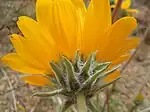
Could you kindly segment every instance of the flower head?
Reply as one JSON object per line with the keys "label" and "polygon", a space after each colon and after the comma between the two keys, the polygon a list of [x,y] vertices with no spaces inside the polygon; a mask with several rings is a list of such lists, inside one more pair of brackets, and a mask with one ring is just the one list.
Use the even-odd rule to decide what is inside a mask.
{"label": "flower head", "polygon": [[[121,9],[127,11],[127,13],[131,14],[136,13],[138,13],[140,11],[136,9],[132,9],[130,8],[131,4],[131,0],[123,0],[123,2],[121,6]],[[118,0],[114,0],[115,5],[111,5],[111,8],[115,8],[116,4],[117,4]]]}
{"label": "flower head", "polygon": [[[10,39],[16,51],[15,53],[11,53],[7,54],[1,58],[2,62],[6,64],[11,68],[17,71],[28,74],[32,74],[32,76],[26,76],[22,78],[28,83],[36,85],[44,85],[49,83],[48,79],[42,76],[50,75],[53,76],[52,70],[49,62],[54,61],[59,63],[61,55],[66,56],[69,60],[73,60],[74,54],[79,49],[86,60],[90,53],[97,51],[96,61],[101,62],[112,62],[111,67],[119,64],[126,60],[130,57],[130,50],[136,47],[139,41],[139,38],[130,38],[128,37],[135,28],[137,24],[135,19],[132,17],[125,17],[120,19],[113,24],[111,18],[111,13],[109,0],[92,0],[89,5],[87,10],[82,0],[37,0],[36,7],[36,21],[31,18],[24,16],[19,17],[17,24],[23,36],[16,34],[12,34],[12,37]],[[118,71],[110,76],[109,77],[113,79],[119,75]],[[111,81],[108,77],[105,81]]]}

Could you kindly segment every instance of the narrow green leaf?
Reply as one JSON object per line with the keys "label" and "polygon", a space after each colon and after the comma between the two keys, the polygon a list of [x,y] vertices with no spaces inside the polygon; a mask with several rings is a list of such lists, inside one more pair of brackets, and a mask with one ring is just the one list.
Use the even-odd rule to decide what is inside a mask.
{"label": "narrow green leaf", "polygon": [[75,75],[74,72],[75,74],[74,69],[72,63],[65,57],[63,57],[64,61],[64,63],[67,73],[69,81],[71,81],[75,79]]}
{"label": "narrow green leaf", "polygon": [[80,59],[79,52],[81,50],[77,50],[75,54],[75,57],[74,64],[77,64],[78,60]]}
{"label": "narrow green leaf", "polygon": [[94,70],[97,71],[101,69],[106,66],[110,65],[112,63],[110,62],[103,62],[105,63],[101,63],[97,64]]}
{"label": "narrow green leaf", "polygon": [[91,84],[93,84],[91,83],[97,79],[99,75],[101,75],[102,72],[107,69],[110,63],[106,63],[108,64],[105,64],[105,67],[103,64],[103,67],[93,75],[90,77],[85,81],[80,89],[80,90],[86,87]]}
{"label": "narrow green leaf", "polygon": [[50,62],[50,64],[54,73],[55,73],[56,78],[58,82],[58,83],[62,84],[63,82],[62,83],[63,79],[63,72],[61,71],[59,66],[52,62]]}
{"label": "narrow green leaf", "polygon": [[105,77],[110,76],[108,75],[112,75],[110,74],[117,70],[120,66],[117,66],[115,67],[110,70],[106,72],[105,72],[99,76],[95,82],[94,81],[92,85],[96,85],[94,84],[99,85],[99,83],[101,80],[102,79]]}
{"label": "narrow green leaf", "polygon": [[58,89],[60,90],[56,90],[51,92],[38,92],[32,95],[32,96],[45,97],[49,97],[59,94],[61,94],[65,91],[62,89]]}
{"label": "narrow green leaf", "polygon": [[92,58],[92,56],[91,54],[85,63],[83,68],[83,72],[88,72],[89,71]]}
{"label": "narrow green leaf", "polygon": [[[93,90],[96,92],[103,89],[108,86],[112,84],[121,78],[121,77],[116,78],[118,79],[113,80],[113,81],[103,85],[99,88],[95,90]],[[93,91],[92,91],[92,92],[93,92]]]}
{"label": "narrow green leaf", "polygon": [[96,56],[96,52],[95,52],[91,54],[88,58],[83,67],[82,71],[85,76],[86,77],[90,77],[89,73],[88,73],[91,68],[92,64],[95,62]]}
{"label": "narrow green leaf", "polygon": [[[69,91],[70,89],[74,89],[77,88],[75,87],[75,84],[76,86],[78,85],[79,86],[78,88],[80,87],[80,82],[78,80],[75,74],[75,72],[74,72],[74,68],[72,64],[66,57],[63,57],[64,60],[64,65],[65,65],[66,71],[67,72],[68,83],[70,84],[68,86],[69,86]],[[76,84],[77,84],[77,85]]]}
{"label": "narrow green leaf", "polygon": [[84,64],[79,53],[80,50],[77,50],[75,54],[75,59],[73,63],[75,72],[79,72],[79,74],[82,70]]}

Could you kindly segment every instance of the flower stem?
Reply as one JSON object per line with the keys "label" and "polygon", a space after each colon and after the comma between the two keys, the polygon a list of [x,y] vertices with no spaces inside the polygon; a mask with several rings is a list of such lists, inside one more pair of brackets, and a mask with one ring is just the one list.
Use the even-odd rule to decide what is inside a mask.
{"label": "flower stem", "polygon": [[87,112],[87,110],[86,101],[84,93],[79,93],[77,97],[77,102],[78,112]]}
{"label": "flower stem", "polygon": [[122,2],[124,1],[122,0],[118,0],[118,1],[114,10],[113,11],[112,21],[113,23],[117,20],[119,12],[120,12]]}

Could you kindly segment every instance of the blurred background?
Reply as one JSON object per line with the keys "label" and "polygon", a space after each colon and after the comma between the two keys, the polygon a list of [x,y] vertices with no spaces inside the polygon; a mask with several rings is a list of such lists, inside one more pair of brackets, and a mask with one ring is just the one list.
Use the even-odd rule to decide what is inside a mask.
{"label": "blurred background", "polygon": [[[140,37],[141,39],[145,39],[136,54],[134,58],[128,65],[122,75],[122,79],[117,82],[116,87],[116,91],[111,100],[111,104],[113,108],[111,112],[129,112],[128,110],[133,104],[135,98],[139,92],[144,96],[144,100],[137,109],[137,112],[150,112],[150,109],[148,109],[150,106],[150,0],[132,0],[131,8],[135,8],[139,10],[139,12],[133,15],[138,21],[138,26],[136,30],[134,35]],[[13,71],[5,67],[0,61],[0,112],[55,112],[55,107],[57,106],[55,100],[51,99],[47,99],[34,97],[34,98],[31,97],[32,93],[37,91],[41,91],[46,88],[37,87],[25,84],[23,81],[19,80],[18,75],[19,73]],[[16,25],[17,17],[19,16],[26,15],[35,18],[35,4],[36,0],[0,0],[0,56],[4,56],[3,55],[14,50],[9,40],[10,36],[9,35],[13,33],[20,33]],[[101,99],[104,100],[104,96],[105,95],[101,94]],[[62,103],[58,98],[58,102],[61,104]]]}

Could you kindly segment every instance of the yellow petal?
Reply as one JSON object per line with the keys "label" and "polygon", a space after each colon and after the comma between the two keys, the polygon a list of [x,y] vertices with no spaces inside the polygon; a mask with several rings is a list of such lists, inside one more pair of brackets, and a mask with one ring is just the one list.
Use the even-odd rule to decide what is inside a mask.
{"label": "yellow petal", "polygon": [[78,31],[79,31],[79,35],[77,39],[78,48],[81,48],[81,45],[82,35],[81,35],[83,31],[84,25],[85,15],[87,11],[86,7],[85,6],[84,0],[71,0],[73,4],[76,8],[78,17],[79,19],[79,24],[80,22],[79,27],[80,27]]}
{"label": "yellow petal", "polygon": [[51,48],[50,50],[50,47],[48,48],[50,52],[46,51],[41,45],[31,40],[26,39],[16,34],[11,35],[14,37],[12,38],[11,39],[11,40],[15,48],[17,53],[19,54],[22,59],[31,64],[32,64],[38,68],[45,69],[45,71],[48,71],[45,73],[49,73],[51,71],[50,68],[49,62],[50,60],[54,60],[56,57],[55,50],[54,52]]}
{"label": "yellow petal", "polygon": [[103,35],[106,29],[111,26],[111,16],[110,1],[108,0],[91,0],[91,1],[87,10],[86,16],[85,17],[85,21],[83,34],[82,45],[83,53],[84,51],[87,55],[88,54],[92,51],[96,51],[94,50],[96,49],[98,45],[103,44],[105,43],[103,43],[105,39],[104,37],[103,39]]}
{"label": "yellow petal", "polygon": [[22,33],[23,33],[24,37],[25,37],[30,40],[32,40],[36,43],[40,45],[41,45],[46,48],[49,47],[54,47],[55,49],[55,45],[54,41],[51,36],[47,31],[47,30],[41,28],[39,24],[34,20],[30,18],[25,16],[21,16],[21,18],[20,16],[17,22],[17,24]]}
{"label": "yellow petal", "polygon": [[12,38],[10,38],[11,41],[17,53],[19,54],[22,59],[35,66],[42,67],[42,64],[38,63],[35,59],[35,55],[34,57],[30,54],[29,53],[31,52],[27,52],[30,50],[26,49],[28,48],[24,46],[22,42],[23,42],[24,38],[21,36],[16,34],[12,34]]}
{"label": "yellow petal", "polygon": [[51,0],[37,0],[36,5],[36,18],[38,22],[41,26],[45,26],[49,29],[51,27],[51,23],[53,20],[52,12],[53,10],[53,1]]}
{"label": "yellow petal", "polygon": [[134,14],[139,12],[139,10],[135,9],[126,9],[127,12],[130,13]]}
{"label": "yellow petal", "polygon": [[[25,37],[24,42],[22,42],[24,45],[25,46],[30,50],[28,51],[33,51],[29,53],[31,53],[37,58],[39,58],[36,60],[40,61],[41,64],[45,62],[46,60],[46,66],[48,66],[49,65],[47,61],[46,59],[45,61],[45,58],[49,60],[48,61],[51,59],[52,60],[56,60],[57,58],[58,53],[59,53],[57,49],[57,47],[54,42],[51,36],[47,31],[47,30],[41,28],[37,22],[30,18],[24,16],[20,17],[17,23],[20,29],[24,36]],[[31,48],[32,45],[32,50]]]}
{"label": "yellow petal", "polygon": [[128,9],[129,8],[131,4],[131,0],[124,0],[121,6],[122,9]]}
{"label": "yellow petal", "polygon": [[129,38],[123,42],[125,43],[121,44],[123,45],[119,47],[121,48],[116,52],[120,55],[124,55],[123,54],[130,51],[131,50],[136,48],[140,42],[140,38],[136,37],[138,38],[133,37],[131,38]]}
{"label": "yellow petal", "polygon": [[[69,42],[69,53],[70,51],[69,55],[74,55],[75,52],[77,48],[77,39],[80,34],[79,35],[79,31],[81,31],[80,18],[78,16],[76,8],[71,1],[67,0],[59,0],[57,1],[58,0],[54,1],[54,16],[55,20],[53,21],[57,24],[55,24],[57,28],[60,38],[64,37],[65,39],[66,37],[68,44]],[[57,40],[59,41],[58,45],[59,44],[63,43],[63,41]]]}
{"label": "yellow petal", "polygon": [[1,59],[3,63],[7,65],[14,70],[18,71],[19,72],[30,74],[45,74],[45,71],[41,69],[37,68],[34,66],[28,63],[23,60],[22,61],[22,57],[21,59],[20,56],[15,53],[12,53],[8,54],[2,57]]}
{"label": "yellow petal", "polygon": [[[63,3],[60,6],[60,2],[65,2],[64,1],[60,1],[44,0],[38,0],[36,4],[36,14],[37,20],[41,27],[45,28],[45,30],[49,30],[48,31],[52,37],[58,48],[61,53],[63,53],[63,54],[68,56],[69,55],[68,51],[69,53],[69,45],[66,34],[65,33],[63,27],[64,29],[64,27],[61,22],[60,20],[64,21],[62,17],[62,15],[67,17],[64,18],[66,22],[67,20],[71,18],[70,17],[71,13],[68,18],[68,16],[66,16],[67,15],[72,11],[72,9],[69,13],[67,12],[64,13],[63,11],[64,7],[65,9],[69,10],[71,9],[67,9],[68,4],[66,4],[65,7]],[[73,23],[67,23],[71,25]],[[70,3],[71,3],[71,1],[67,1]],[[61,15],[60,16],[60,11],[61,13]],[[68,30],[67,34],[69,32]],[[62,13],[61,10],[62,8]],[[74,37],[69,37],[72,38]]]}
{"label": "yellow petal", "polygon": [[[108,38],[111,43],[115,42],[119,43],[121,41],[122,41],[129,36],[136,27],[137,26],[137,22],[135,18],[131,17],[124,17],[120,19],[113,24],[110,29],[109,28],[107,32],[109,33],[105,36],[108,36]],[[117,43],[113,43],[115,44]]]}
{"label": "yellow petal", "polygon": [[121,45],[118,45],[119,47],[115,49],[111,57],[112,60],[117,60],[115,59],[120,57],[121,56],[125,56],[123,55],[130,52],[128,51],[132,51],[131,50],[136,48],[140,42],[140,38],[136,37],[138,38],[135,37],[131,37],[133,38],[129,38],[124,41]]}
{"label": "yellow petal", "polygon": [[136,20],[132,17],[126,17],[122,18],[116,22],[111,26],[112,27],[108,29],[106,36],[108,36],[105,38],[108,38],[109,42],[107,46],[102,53],[101,51],[100,54],[99,58],[106,60],[104,61],[109,61],[113,60],[114,56],[114,55],[118,49],[119,48],[124,44],[125,40],[131,33],[136,27],[137,25]]}
{"label": "yellow petal", "polygon": [[110,68],[116,65],[120,64],[125,61],[129,59],[131,55],[132,54],[126,54],[119,57],[119,58],[111,62],[113,63],[110,65]]}
{"label": "yellow petal", "polygon": [[[121,9],[128,9],[129,8],[131,4],[131,0],[123,0],[121,7]],[[118,0],[115,0],[115,4],[117,4]]]}
{"label": "yellow petal", "polygon": [[75,7],[77,8],[78,12],[79,14],[80,12],[80,16],[84,16],[86,12],[86,8],[83,0],[71,0]]}
{"label": "yellow petal", "polygon": [[53,83],[49,82],[51,81],[49,80],[43,76],[41,75],[33,75],[29,76],[24,76],[20,78],[23,79],[26,83],[37,86],[43,86],[48,85]]}
{"label": "yellow petal", "polygon": [[[44,34],[46,30],[47,32],[46,36],[47,34],[48,35],[52,36],[53,39],[50,38],[52,37],[49,37],[47,36],[50,40],[51,39],[51,41],[51,42],[55,41],[55,38],[63,39],[64,38],[58,37],[57,33],[58,35],[58,32],[56,28],[56,24],[54,22],[54,14],[53,14],[54,12],[53,7],[54,9],[54,4],[52,0],[37,0],[36,5],[36,16],[37,22],[38,22],[40,26],[38,27],[42,27],[43,31],[44,29]],[[32,27],[34,24],[36,23],[32,23]]]}
{"label": "yellow petal", "polygon": [[118,71],[113,72],[112,74],[104,78],[104,82],[107,83],[111,82],[119,77],[120,77],[120,71],[116,70]]}

